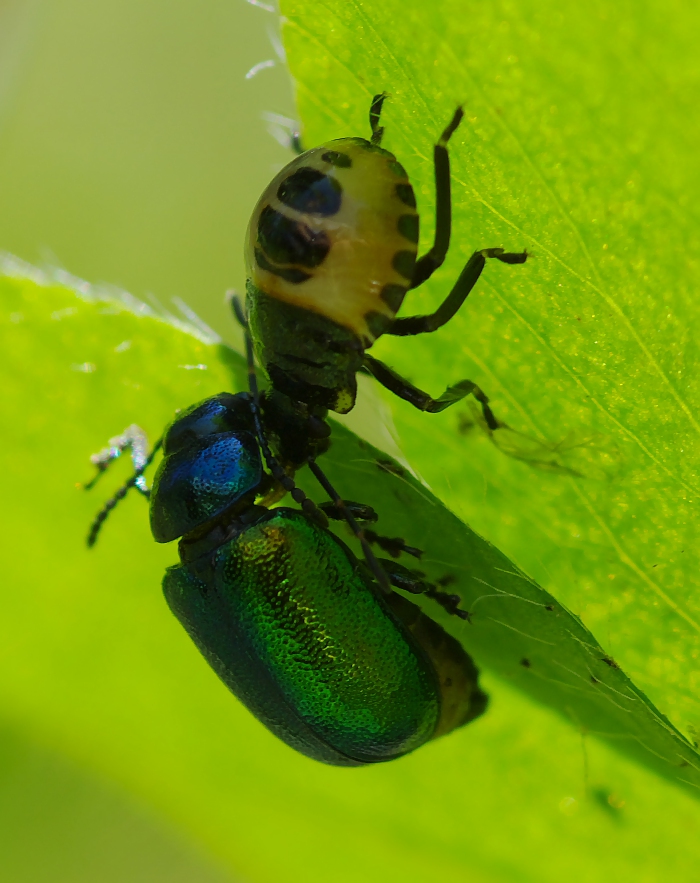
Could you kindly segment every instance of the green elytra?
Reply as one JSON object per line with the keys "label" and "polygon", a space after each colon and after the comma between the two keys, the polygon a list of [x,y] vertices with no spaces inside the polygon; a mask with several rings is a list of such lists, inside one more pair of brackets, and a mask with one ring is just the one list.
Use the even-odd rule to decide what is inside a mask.
{"label": "green elytra", "polygon": [[[219,548],[199,567],[182,565],[168,569],[163,585],[168,604],[220,678],[274,734],[301,753],[329,764],[351,766],[394,759],[477,716],[485,708],[486,698],[477,687],[477,670],[460,645],[415,606],[395,593],[387,602],[349,549],[328,531],[323,530],[297,510],[277,508]],[[408,623],[430,638],[422,647]],[[440,679],[451,681],[450,687],[441,685]]]}

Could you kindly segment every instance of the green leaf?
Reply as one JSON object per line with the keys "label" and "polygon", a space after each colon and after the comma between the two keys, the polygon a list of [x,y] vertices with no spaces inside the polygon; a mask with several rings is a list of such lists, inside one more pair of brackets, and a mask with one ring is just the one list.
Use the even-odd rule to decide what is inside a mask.
{"label": "green leaf", "polygon": [[[454,516],[419,482],[393,460],[340,428],[335,426],[332,447],[322,463],[342,497],[371,503],[380,516],[377,531],[401,538],[424,552],[419,564],[404,555],[403,563],[415,566],[435,584],[460,597],[460,608],[469,612],[469,622],[446,612],[429,599],[414,598],[432,618],[436,619],[461,642],[477,661],[533,697],[560,712],[583,732],[601,736],[617,747],[673,780],[689,785],[695,794],[700,786],[700,756],[632,683],[581,622],[496,549]],[[301,475],[300,484],[312,498],[319,494],[311,479]]]}
{"label": "green leaf", "polygon": [[[95,550],[84,548],[86,530],[99,505],[131,471],[119,462],[91,495],[74,485],[91,477],[87,455],[135,420],[155,439],[176,410],[222,389],[245,388],[242,360],[211,337],[164,321],[134,300],[117,301],[74,279],[74,291],[38,276],[33,280],[0,278],[2,344],[2,446],[6,536],[13,539],[5,564],[0,690],[5,718],[152,805],[231,868],[253,880],[446,879],[523,880],[594,879],[604,875],[687,874],[700,849],[685,833],[697,817],[697,805],[689,796],[598,744],[578,732],[513,688],[507,680],[555,705],[562,696],[597,729],[610,726],[612,736],[640,735],[653,750],[690,752],[619,672],[597,658],[595,640],[570,615],[445,510],[426,489],[368,445],[336,426],[334,448],[324,460],[342,492],[357,498],[369,483],[373,506],[392,515],[380,524],[427,548],[425,570],[440,577],[453,572],[474,619],[472,625],[449,621],[485,669],[482,680],[492,699],[488,713],[477,722],[398,761],[350,772],[304,759],[276,740],[222,687],[168,611],[158,589],[164,567],[176,559],[175,545],[160,547],[150,539],[145,503],[132,493],[111,516]],[[602,683],[564,688],[568,673],[554,665],[557,658],[571,668],[571,685],[593,671]],[[484,575],[499,598],[479,584]],[[518,597],[501,601],[501,587]],[[524,626],[520,635],[507,626],[515,621]],[[532,667],[518,665],[527,652]]]}
{"label": "green leaf", "polygon": [[384,146],[395,152],[415,182],[423,221],[423,249],[431,242],[434,196],[430,149],[460,101],[466,118],[452,139],[454,217],[452,247],[446,265],[425,285],[407,296],[401,315],[429,312],[441,302],[473,249],[496,246],[531,252],[527,265],[514,267],[489,262],[467,305],[438,333],[413,339],[382,337],[372,352],[434,395],[464,376],[478,383],[491,398],[495,413],[514,429],[503,445],[519,444],[518,432],[532,439],[524,457],[569,468],[580,477],[540,469],[501,454],[483,432],[464,432],[474,422],[466,408],[428,417],[387,396],[404,454],[440,499],[576,614],[633,680],[692,742],[700,729],[697,662],[700,652],[698,459],[700,451],[697,278],[700,116],[695,98],[700,66],[695,42],[700,12],[687,4],[567,4],[532,2],[477,4],[451,0],[427,6],[415,0],[374,3],[285,1],[286,41],[308,143],[368,132],[367,112],[371,95],[386,89]]}

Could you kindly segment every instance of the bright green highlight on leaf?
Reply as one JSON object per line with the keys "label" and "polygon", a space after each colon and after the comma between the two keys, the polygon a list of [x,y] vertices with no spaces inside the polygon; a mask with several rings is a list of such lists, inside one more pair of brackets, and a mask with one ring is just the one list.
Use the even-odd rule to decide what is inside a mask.
{"label": "bright green highlight on leaf", "polygon": [[495,413],[515,429],[558,449],[582,478],[567,478],[503,457],[479,431],[465,433],[465,411],[429,419],[387,395],[405,456],[442,500],[577,615],[633,680],[692,742],[700,730],[699,458],[700,448],[697,270],[700,117],[696,98],[700,67],[695,38],[700,28],[699,8],[683,3],[561,5],[555,2],[423,3],[308,2],[285,0],[285,36],[307,144],[368,131],[367,110],[372,94],[386,89],[384,146],[396,153],[415,182],[422,219],[422,248],[429,245],[433,219],[432,145],[459,101],[465,105],[465,121],[452,139],[454,222],[451,255],[435,279],[406,297],[402,314],[429,312],[441,301],[474,248],[528,249],[532,256],[523,268],[488,264],[475,291],[453,321],[437,333],[409,340],[383,337],[372,351],[433,395],[464,376],[478,383],[491,398]]}
{"label": "bright green highlight on leaf", "polygon": [[[700,858],[700,845],[686,834],[698,817],[695,801],[568,726],[490,673],[496,671],[551,703],[565,701],[588,717],[591,728],[619,728],[631,718],[658,750],[682,746],[620,673],[592,656],[596,642],[570,615],[451,515],[415,480],[378,469],[376,451],[341,430],[327,463],[342,492],[366,488],[378,510],[392,513],[385,524],[430,547],[426,572],[456,575],[474,613],[473,625],[452,623],[480,664],[492,706],[481,720],[399,761],[356,771],[332,769],[301,757],[277,741],[222,687],[167,609],[159,588],[164,567],[175,560],[175,546],[157,546],[149,536],[146,506],[134,493],[113,515],[93,552],[83,546],[88,524],[101,503],[130,472],[122,463],[88,495],[74,485],[91,477],[88,455],[136,418],[154,439],[175,410],[223,389],[244,389],[241,359],[215,342],[207,343],[147,313],[134,301],[130,309],[82,285],[80,298],[66,287],[6,278],[0,281],[4,397],[2,419],[5,494],[13,503],[5,534],[15,539],[7,563],[1,638],[5,659],[0,687],[5,718],[149,802],[247,879],[375,880],[476,879],[588,880],[604,874],[678,873]],[[605,683],[588,687],[575,674],[593,670]],[[477,582],[489,569],[494,592]],[[520,653],[531,653],[531,669],[519,665]],[[498,590],[505,586],[516,598],[501,599]],[[524,635],[506,627],[517,620]],[[640,743],[623,737],[621,747]]]}

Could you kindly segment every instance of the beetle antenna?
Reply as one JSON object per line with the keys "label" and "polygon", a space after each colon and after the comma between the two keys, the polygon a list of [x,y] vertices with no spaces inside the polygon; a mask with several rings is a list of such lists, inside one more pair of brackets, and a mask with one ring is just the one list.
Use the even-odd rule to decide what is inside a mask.
{"label": "beetle antenna", "polygon": [[[143,476],[144,472],[152,462],[156,454],[162,446],[163,438],[161,437],[155,444],[149,455],[143,459],[134,473],[104,505],[92,522],[86,542],[89,547],[94,547],[102,526],[112,510],[126,495],[131,488],[135,487],[148,499],[150,495],[150,490],[146,485]],[[85,486],[85,490],[91,488],[95,483],[97,479],[107,468],[106,464],[99,468],[100,470],[97,476]]]}
{"label": "beetle antenna", "polygon": [[[146,434],[140,426],[132,424],[119,435],[109,439],[108,445],[96,454],[91,455],[90,460],[97,470],[95,476],[82,486],[86,490],[92,489],[113,461],[120,457],[125,450],[130,449],[135,472],[140,470],[147,457],[148,441]],[[137,489],[143,493],[147,490],[144,480],[136,485]]]}
{"label": "beetle antenna", "polygon": [[384,92],[374,96],[370,107],[369,116],[369,121],[372,132],[371,140],[371,144],[375,146],[379,146],[381,142],[384,132],[384,127],[380,127],[379,123],[383,104],[389,93]]}
{"label": "beetle antenna", "polygon": [[250,390],[253,417],[256,435],[267,467],[273,477],[292,497],[295,502],[300,505],[305,514],[324,527],[328,527],[328,520],[326,516],[306,494],[299,488],[271,452],[262,424],[259,391],[257,380],[253,346],[248,323],[240,298],[236,292],[229,292],[229,297],[235,317],[244,330],[249,390]]}

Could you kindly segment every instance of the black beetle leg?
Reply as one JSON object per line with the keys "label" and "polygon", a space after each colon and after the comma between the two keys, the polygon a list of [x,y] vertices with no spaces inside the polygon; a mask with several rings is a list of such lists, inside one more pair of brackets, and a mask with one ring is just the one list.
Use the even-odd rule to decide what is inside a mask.
{"label": "black beetle leg", "polygon": [[[346,510],[350,511],[354,518],[358,521],[374,523],[378,518],[377,514],[374,509],[370,506],[352,501],[344,500],[344,505]],[[329,502],[318,504],[318,508],[322,510],[330,520],[344,521],[346,517],[344,513],[335,503]],[[365,534],[370,542],[373,542],[367,535],[369,531],[365,530]]]}
{"label": "black beetle leg", "polygon": [[416,335],[435,331],[447,323],[456,313],[462,305],[478,280],[484,267],[487,258],[494,258],[508,264],[520,264],[525,262],[528,256],[526,251],[519,253],[507,253],[501,248],[487,248],[475,252],[468,260],[457,281],[447,297],[434,313],[425,315],[399,318],[395,319],[386,333],[398,336]]}
{"label": "black beetle leg", "polygon": [[388,95],[384,92],[374,96],[370,108],[369,117],[370,127],[372,131],[371,140],[372,145],[379,146],[381,142],[384,132],[384,128],[379,125],[380,118],[383,104]]}
{"label": "black beetle leg", "polygon": [[[419,558],[423,555],[423,550],[410,546],[400,537],[393,538],[381,535],[366,527],[365,523],[375,523],[378,519],[377,514],[373,508],[365,504],[345,500],[343,501],[345,509],[350,512],[358,522],[363,522],[363,534],[368,543],[376,545],[384,551],[389,553],[393,558],[397,558],[403,553]],[[344,512],[336,505],[330,502],[318,504],[319,509],[323,511],[329,519],[341,521],[346,519]]]}
{"label": "black beetle leg", "polygon": [[459,606],[462,600],[458,594],[444,592],[431,587],[425,594],[441,606],[448,613],[466,621],[471,623],[471,615],[469,611],[463,610]]}
{"label": "black beetle leg", "polygon": [[433,584],[426,581],[422,578],[423,574],[417,571],[412,571],[392,560],[386,559],[378,559],[379,563],[386,573],[391,584],[404,591],[414,594],[422,594],[432,599],[450,614],[467,621],[471,622],[470,613],[459,608],[461,599],[458,595],[442,591]]}
{"label": "black beetle leg", "polygon": [[408,545],[402,538],[398,537],[393,538],[377,534],[372,530],[365,529],[365,535],[369,543],[376,545],[384,551],[389,553],[393,558],[397,558],[403,553],[408,554],[418,559],[422,557],[423,550]]}
{"label": "black beetle leg", "polygon": [[392,593],[387,575],[378,562],[365,536],[363,528],[359,525],[350,509],[332,485],[325,474],[314,460],[309,460],[308,464],[310,469],[325,491],[333,502],[339,513],[341,513],[360,544],[367,564],[382,590],[387,594]]}
{"label": "black beetle leg", "polygon": [[480,403],[485,421],[490,430],[506,427],[506,424],[497,419],[490,407],[488,398],[478,385],[469,380],[463,380],[447,388],[439,398],[435,399],[403,378],[391,368],[373,357],[365,354],[364,359],[364,370],[371,375],[386,388],[400,398],[408,402],[418,409],[430,413],[439,413],[454,404],[471,395]]}
{"label": "black beetle leg", "polygon": [[410,288],[416,288],[424,282],[443,264],[450,245],[452,212],[451,203],[451,184],[450,163],[447,145],[450,138],[459,125],[464,115],[462,108],[458,107],[451,121],[434,147],[434,167],[436,196],[435,215],[435,231],[433,244],[429,251],[417,259]]}

